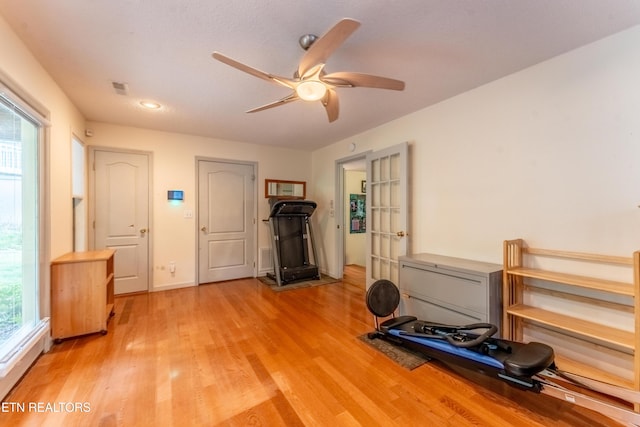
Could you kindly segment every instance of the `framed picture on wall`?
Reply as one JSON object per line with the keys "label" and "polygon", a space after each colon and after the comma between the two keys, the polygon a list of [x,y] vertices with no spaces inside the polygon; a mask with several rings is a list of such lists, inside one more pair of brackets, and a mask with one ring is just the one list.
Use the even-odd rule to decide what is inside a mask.
{"label": "framed picture on wall", "polygon": [[358,194],[350,194],[350,234],[359,233],[366,233],[366,196]]}
{"label": "framed picture on wall", "polygon": [[361,193],[366,193],[366,180],[362,180],[361,183]]}

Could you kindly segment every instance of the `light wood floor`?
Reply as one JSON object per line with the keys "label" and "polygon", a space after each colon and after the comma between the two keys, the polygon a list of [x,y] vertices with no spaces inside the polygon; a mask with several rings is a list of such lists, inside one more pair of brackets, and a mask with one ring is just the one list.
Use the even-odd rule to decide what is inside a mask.
{"label": "light wood floor", "polygon": [[364,290],[366,286],[366,278],[365,276],[366,272],[365,267],[353,264],[349,264],[344,266],[342,282],[357,286]]}
{"label": "light wood floor", "polygon": [[[463,378],[432,362],[412,371],[406,370],[358,340],[358,336],[372,330],[372,318],[365,308],[363,288],[354,285],[339,283],[275,293],[256,279],[247,279],[176,290],[116,298],[116,315],[109,324],[107,336],[93,335],[63,342],[41,357],[4,402],[25,403],[25,412],[0,412],[0,426],[15,426],[322,426],[592,426],[616,424],[599,415],[552,398],[514,389],[502,383],[478,384]],[[28,402],[57,405],[61,402],[86,403],[88,412],[29,412]]]}

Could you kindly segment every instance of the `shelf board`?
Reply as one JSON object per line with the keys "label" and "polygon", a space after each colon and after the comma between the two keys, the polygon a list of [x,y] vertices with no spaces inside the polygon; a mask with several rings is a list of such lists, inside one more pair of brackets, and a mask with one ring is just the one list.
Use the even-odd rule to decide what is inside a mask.
{"label": "shelf board", "polygon": [[570,259],[609,264],[616,264],[633,266],[633,257],[626,257],[596,254],[568,251],[524,247],[526,248],[522,248],[523,253],[531,255],[553,257]]}
{"label": "shelf board", "polygon": [[602,370],[574,360],[561,355],[555,354],[554,357],[556,364],[561,371],[577,374],[585,377],[631,390],[633,390],[634,386],[633,380],[627,379],[614,375]]}
{"label": "shelf board", "polygon": [[96,261],[107,260],[115,254],[115,250],[111,249],[104,249],[102,250],[89,251],[77,252],[71,252],[61,256],[51,261],[52,264],[74,263],[83,262],[92,262]]}
{"label": "shelf board", "polygon": [[105,286],[108,286],[111,281],[114,280],[114,273],[112,272],[108,272],[108,275],[104,283],[105,283]]}
{"label": "shelf board", "polygon": [[628,296],[634,296],[634,286],[629,283],[620,282],[577,275],[564,273],[546,271],[537,269],[518,267],[516,268],[510,268],[506,273],[518,276],[536,279],[571,285],[589,289],[613,293]]}
{"label": "shelf board", "polygon": [[634,333],[602,325],[592,322],[565,315],[552,312],[540,308],[528,306],[523,304],[519,304],[508,307],[507,312],[508,314],[542,324],[548,325],[558,329],[567,331],[608,343],[616,345],[630,350],[634,350]]}

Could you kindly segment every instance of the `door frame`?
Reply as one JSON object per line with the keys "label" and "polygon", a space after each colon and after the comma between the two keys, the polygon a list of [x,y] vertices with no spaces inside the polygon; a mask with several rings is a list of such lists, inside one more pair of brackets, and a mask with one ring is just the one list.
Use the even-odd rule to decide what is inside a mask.
{"label": "door frame", "polygon": [[253,219],[252,231],[254,239],[252,251],[254,257],[253,262],[253,278],[257,277],[257,271],[258,267],[257,262],[259,242],[258,241],[258,187],[257,183],[258,179],[258,162],[219,158],[203,156],[196,156],[194,168],[195,174],[195,219],[194,223],[195,249],[195,258],[194,262],[195,270],[195,285],[200,286],[199,251],[199,234],[200,230],[199,225],[200,222],[199,215],[200,202],[199,197],[199,162],[203,161],[244,165],[252,166],[254,178],[253,200],[254,212],[252,213]]}
{"label": "door frame", "polygon": [[[363,152],[335,160],[335,188],[334,215],[336,227],[335,250],[335,257],[334,263],[336,270],[333,274],[329,273],[332,277],[342,278],[344,269],[345,246],[344,242],[345,238],[345,225],[344,221],[345,213],[345,209],[344,200],[345,196],[344,187],[344,165],[352,162],[361,160],[366,161],[367,154],[373,152],[373,150],[368,150]],[[368,163],[365,168],[369,168]]]}
{"label": "door frame", "polygon": [[146,155],[148,159],[148,204],[148,223],[150,232],[147,233],[148,248],[147,269],[148,279],[147,288],[147,292],[152,292],[154,280],[153,274],[154,270],[153,253],[153,211],[154,202],[153,181],[153,152],[140,150],[112,147],[88,145],[88,164],[88,186],[87,193],[89,197],[88,214],[88,248],[95,251],[95,220],[96,216],[95,211],[96,196],[95,191],[95,164],[94,159],[96,151],[105,151],[126,154],[135,154]]}

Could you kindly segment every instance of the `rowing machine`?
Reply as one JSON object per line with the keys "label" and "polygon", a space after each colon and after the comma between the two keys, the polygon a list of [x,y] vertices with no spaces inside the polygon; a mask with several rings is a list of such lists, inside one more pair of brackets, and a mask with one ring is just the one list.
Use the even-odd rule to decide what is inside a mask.
{"label": "rowing machine", "polygon": [[[640,392],[624,388],[560,370],[555,364],[553,349],[548,345],[536,342],[523,343],[492,337],[497,331],[497,326],[485,323],[457,326],[422,321],[413,316],[394,316],[400,300],[399,289],[389,280],[377,280],[368,290],[366,296],[367,308],[375,316],[376,330],[368,335],[370,339],[382,339],[394,345],[417,351],[428,359],[438,360],[448,365],[459,366],[499,379],[511,385],[525,390],[548,395],[600,413],[629,425],[640,426],[640,414],[631,410],[585,394],[589,392],[596,392],[632,403],[640,404]],[[393,316],[380,324],[378,319]],[[568,388],[557,381],[565,383],[572,388]]]}

